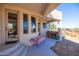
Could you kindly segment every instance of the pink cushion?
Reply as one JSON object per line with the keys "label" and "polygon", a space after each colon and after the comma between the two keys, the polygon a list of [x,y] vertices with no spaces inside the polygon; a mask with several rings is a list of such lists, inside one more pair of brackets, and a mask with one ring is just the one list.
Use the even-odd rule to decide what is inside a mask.
{"label": "pink cushion", "polygon": [[29,41],[32,42],[34,44],[40,44],[44,39],[45,41],[45,37],[43,36],[38,36],[33,38]]}

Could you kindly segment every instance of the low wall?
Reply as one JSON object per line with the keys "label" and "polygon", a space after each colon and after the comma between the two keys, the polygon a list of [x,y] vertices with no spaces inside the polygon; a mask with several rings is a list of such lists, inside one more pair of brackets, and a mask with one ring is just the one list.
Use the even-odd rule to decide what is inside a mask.
{"label": "low wall", "polygon": [[21,42],[26,44],[27,45],[31,46],[32,44],[31,42],[30,44],[30,39],[38,35],[38,33],[33,33],[29,34],[24,34],[21,38],[20,40]]}

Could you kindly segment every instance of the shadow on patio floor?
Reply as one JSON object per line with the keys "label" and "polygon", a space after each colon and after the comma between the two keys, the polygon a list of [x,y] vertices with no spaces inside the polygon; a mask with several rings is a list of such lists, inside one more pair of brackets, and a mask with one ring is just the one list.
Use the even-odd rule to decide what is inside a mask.
{"label": "shadow on patio floor", "polygon": [[55,52],[50,49],[50,47],[54,46],[56,43],[56,41],[50,39],[46,39],[46,40],[42,42],[39,46],[33,46],[28,49],[28,51],[27,55],[30,56],[56,56]]}
{"label": "shadow on patio floor", "polygon": [[66,39],[62,40],[64,41],[58,42],[57,43],[57,44],[50,49],[54,50],[57,55],[62,56],[79,56],[79,44],[68,40]]}

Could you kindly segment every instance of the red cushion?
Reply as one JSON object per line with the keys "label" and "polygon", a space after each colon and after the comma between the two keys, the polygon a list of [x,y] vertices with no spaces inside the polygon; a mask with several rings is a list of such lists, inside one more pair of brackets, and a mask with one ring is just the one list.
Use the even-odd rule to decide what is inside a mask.
{"label": "red cushion", "polygon": [[44,40],[44,36],[38,36],[33,38],[29,41],[33,42],[33,44],[39,44]]}

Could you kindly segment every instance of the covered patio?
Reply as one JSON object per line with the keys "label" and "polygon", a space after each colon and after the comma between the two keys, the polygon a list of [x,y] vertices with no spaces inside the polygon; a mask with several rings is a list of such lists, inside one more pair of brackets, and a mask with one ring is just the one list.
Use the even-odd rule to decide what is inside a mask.
{"label": "covered patio", "polygon": [[[2,46],[0,46],[0,48],[2,48],[2,49],[0,49],[0,55],[4,56],[5,55],[8,56],[9,54],[10,56],[16,56],[17,55],[17,56],[24,56],[25,55],[25,56],[57,56],[57,54],[55,52],[51,50],[51,47],[53,47],[56,44],[56,40],[53,39],[48,39],[46,38],[39,46],[36,45],[29,47],[28,46],[24,47],[24,44],[21,44],[21,43],[16,43],[10,46],[10,45],[3,45],[4,48],[2,48]],[[21,47],[16,49],[16,50],[15,47]],[[12,51],[15,51],[12,53]],[[23,45],[22,47],[21,45]],[[8,48],[6,48],[7,46]],[[19,45],[17,46],[17,45]],[[21,49],[21,48],[23,48]],[[23,52],[23,51],[25,51]],[[4,46],[5,46],[5,47]],[[23,47],[24,47],[24,48]],[[13,50],[14,49],[14,50]],[[19,52],[18,51],[19,51]]]}
{"label": "covered patio", "polygon": [[[55,41],[52,37],[51,39],[47,38],[47,31],[50,31],[49,27],[49,23],[54,22],[59,22],[62,18],[62,13],[61,11],[50,13],[60,4],[58,3],[43,3],[45,4],[40,3],[36,4],[38,3],[33,4],[33,3],[26,4],[28,3],[24,4],[18,3],[20,4],[0,4],[0,17],[1,15],[0,20],[0,45],[7,46],[3,48],[2,47],[3,51],[0,52],[0,55],[21,55],[36,56],[50,56],[54,55],[54,56],[56,55],[50,48],[56,44],[56,39]],[[36,44],[33,45],[33,42],[30,42],[31,39],[37,39],[36,42],[37,40],[39,44],[38,45]],[[14,44],[11,42],[17,42],[14,45],[10,46],[6,45],[7,43]],[[38,34],[41,33],[41,35]],[[48,15],[50,16],[47,16]]]}
{"label": "covered patio", "polygon": [[36,45],[29,48],[29,50],[27,54],[29,56],[57,56],[57,55],[53,50],[52,52],[51,47],[55,45],[56,43],[57,42],[53,39],[47,39],[47,38],[38,46]]}

